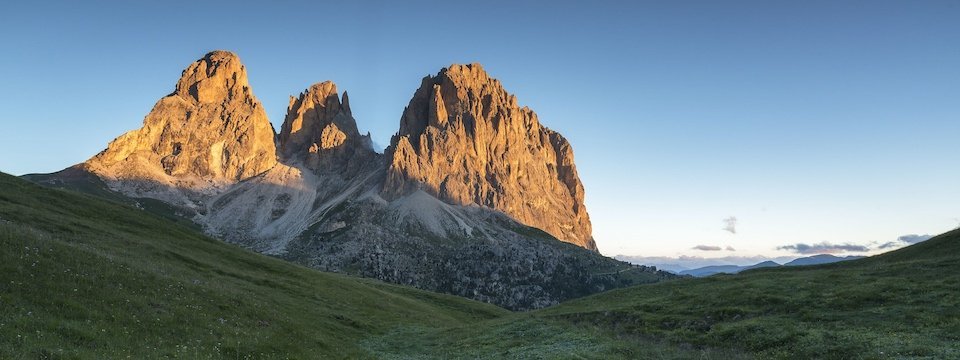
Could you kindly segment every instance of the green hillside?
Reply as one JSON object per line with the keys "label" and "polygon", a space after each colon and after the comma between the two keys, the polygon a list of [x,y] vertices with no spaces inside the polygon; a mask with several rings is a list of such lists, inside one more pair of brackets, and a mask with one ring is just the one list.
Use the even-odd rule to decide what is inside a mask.
{"label": "green hillside", "polygon": [[820,358],[853,359],[915,358],[960,359],[960,230],[954,230],[922,243],[872,258],[811,267],[758,269],[735,275],[724,275],[621,289],[566,303],[537,313],[540,317],[602,328],[619,334],[649,336],[679,344],[732,348],[756,354],[761,358]]}
{"label": "green hillside", "polygon": [[46,189],[4,174],[0,176],[0,294],[0,358],[155,358],[159,357],[262,358],[369,357],[370,353],[360,347],[362,339],[403,325],[433,328],[460,325],[505,314],[505,310],[486,304],[363,279],[317,272],[204,237],[191,229],[126,206],[75,193]]}
{"label": "green hillside", "polygon": [[524,357],[529,349],[554,349],[567,345],[579,350],[578,356],[586,358],[665,359],[679,358],[704,359],[756,358],[761,359],[960,359],[960,229],[894,252],[855,261],[807,267],[786,267],[751,270],[735,275],[719,275],[706,278],[688,279],[614,290],[529,313],[483,321],[475,325],[440,331],[429,330],[385,335],[384,343],[400,343],[401,339],[417,336],[429,345],[418,348],[393,347],[390,352],[410,356],[424,352],[462,354],[468,358],[496,352],[507,357]]}

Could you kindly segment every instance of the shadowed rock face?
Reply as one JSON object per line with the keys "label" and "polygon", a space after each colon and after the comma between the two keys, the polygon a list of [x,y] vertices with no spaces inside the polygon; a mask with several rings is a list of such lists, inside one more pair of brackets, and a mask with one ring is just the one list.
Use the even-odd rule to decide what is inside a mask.
{"label": "shadowed rock face", "polygon": [[331,80],[313,85],[300,94],[298,98],[291,97],[286,117],[279,135],[280,154],[285,160],[302,163],[314,171],[338,172],[342,175],[349,175],[376,154],[372,149],[371,135],[360,135],[353,117],[346,92],[341,103],[336,86]]}
{"label": "shadowed rock face", "polygon": [[522,223],[542,229],[560,240],[596,250],[590,220],[583,202],[584,192],[574,164],[572,148],[565,138],[540,124],[535,113],[528,108],[518,106],[516,97],[506,92],[499,81],[488,76],[479,64],[449,66],[432,77],[426,77],[403,113],[399,132],[392,139],[386,155],[389,166],[382,196],[389,201],[421,189],[445,201],[459,205],[477,204],[504,212]]}
{"label": "shadowed rock face", "polygon": [[276,164],[274,132],[261,104],[250,89],[245,68],[234,53],[214,50],[184,69],[174,92],[159,100],[144,120],[143,127],[125,134],[112,141],[106,149],[85,163],[86,168],[108,181],[131,181],[202,192],[254,176],[271,168]]}

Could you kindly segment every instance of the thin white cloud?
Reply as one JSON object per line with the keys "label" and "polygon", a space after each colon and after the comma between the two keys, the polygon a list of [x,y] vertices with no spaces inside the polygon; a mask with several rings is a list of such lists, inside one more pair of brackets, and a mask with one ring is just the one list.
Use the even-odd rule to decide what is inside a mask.
{"label": "thin white cloud", "polygon": [[737,234],[736,228],[738,220],[735,216],[730,216],[730,217],[723,219],[724,224],[725,224],[723,228],[721,229],[727,231],[733,234]]}
{"label": "thin white cloud", "polygon": [[711,251],[719,251],[723,250],[723,248],[719,246],[703,245],[698,245],[691,248],[692,250]]}

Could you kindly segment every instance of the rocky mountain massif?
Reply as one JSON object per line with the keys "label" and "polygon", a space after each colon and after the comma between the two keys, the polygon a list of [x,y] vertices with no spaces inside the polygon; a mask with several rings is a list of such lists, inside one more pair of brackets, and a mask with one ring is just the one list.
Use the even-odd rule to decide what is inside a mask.
{"label": "rocky mountain massif", "polygon": [[118,194],[139,206],[160,199],[166,211],[192,220],[207,233],[233,243],[325,271],[344,272],[482,300],[513,309],[532,309],[616,287],[660,280],[674,275],[604,257],[597,253],[570,144],[560,135],[541,125],[532,109],[518,107],[517,100],[477,64],[451,66],[425,78],[402,115],[400,129],[383,155],[372,150],[370,135],[360,135],[345,91],[341,97],[332,81],[315,84],[291,100],[280,134],[276,134],[247,81],[246,70],[234,53],[215,50],[187,67],[172,94],[162,98],[145,118],[143,128],[124,134],[93,158],[59,173],[27,177],[47,185],[72,187],[101,195]]}
{"label": "rocky mountain massif", "polygon": [[144,120],[142,128],[124,134],[110,143],[106,149],[83,164],[84,169],[96,174],[122,192],[143,197],[155,197],[182,206],[195,207],[198,200],[214,194],[239,181],[265,172],[277,164],[273,129],[260,102],[253,94],[247,79],[245,68],[233,53],[215,50],[192,64],[184,71],[173,92],[159,100]]}
{"label": "rocky mountain massif", "polygon": [[559,134],[541,125],[535,113],[527,107],[519,108],[516,97],[506,92],[499,81],[490,77],[479,64],[449,66],[434,77],[426,77],[403,113],[399,132],[394,136],[386,153],[390,160],[387,178],[382,194],[390,200],[417,190],[423,190],[446,202],[461,205],[476,204],[504,212],[522,223],[539,228],[559,239],[596,251],[591,224],[584,203],[584,190],[577,173],[570,144]]}

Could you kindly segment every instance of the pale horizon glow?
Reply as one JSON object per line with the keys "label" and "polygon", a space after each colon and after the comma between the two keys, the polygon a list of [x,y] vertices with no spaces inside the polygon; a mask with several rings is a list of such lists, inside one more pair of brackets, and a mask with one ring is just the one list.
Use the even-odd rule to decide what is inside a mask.
{"label": "pale horizon glow", "polygon": [[[288,98],[316,82],[331,80],[348,93],[359,127],[383,147],[398,128],[400,115],[422,78],[450,64],[478,62],[523,104],[537,112],[542,123],[567,137],[573,146],[597,243],[603,255],[737,257],[808,256],[789,250],[791,245],[843,245],[842,255],[879,253],[881,246],[906,234],[936,235],[960,225],[960,152],[955,145],[960,124],[960,4],[954,1],[878,1],[775,3],[758,1],[620,2],[573,3],[489,2],[481,6],[419,1],[310,4],[281,2],[253,5],[179,2],[49,3],[8,2],[0,5],[0,35],[4,56],[0,58],[0,125],[0,171],[16,174],[53,172],[88,159],[124,132],[137,128],[156,101],[170,92],[184,67],[212,49],[236,51],[248,69],[252,90],[263,103],[276,130],[283,120]],[[727,227],[735,217],[735,232]]]}

